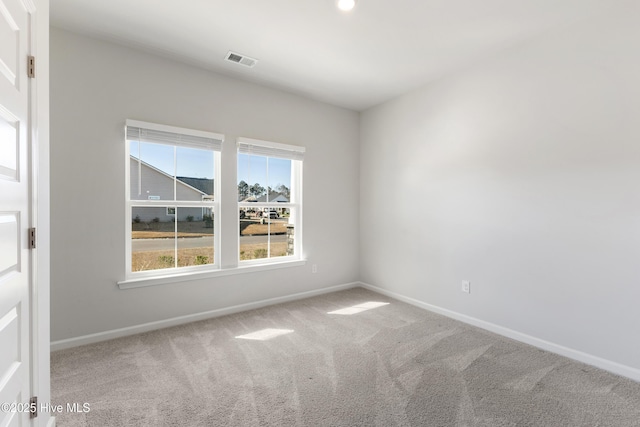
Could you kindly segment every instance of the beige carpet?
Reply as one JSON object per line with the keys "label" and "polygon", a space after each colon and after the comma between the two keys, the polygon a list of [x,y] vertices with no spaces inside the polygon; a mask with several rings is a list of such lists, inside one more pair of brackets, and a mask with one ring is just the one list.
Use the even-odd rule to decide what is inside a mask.
{"label": "beige carpet", "polygon": [[640,426],[640,384],[359,288],[54,353],[51,359],[53,404],[90,403],[89,413],[64,413],[58,416],[58,426],[485,426]]}

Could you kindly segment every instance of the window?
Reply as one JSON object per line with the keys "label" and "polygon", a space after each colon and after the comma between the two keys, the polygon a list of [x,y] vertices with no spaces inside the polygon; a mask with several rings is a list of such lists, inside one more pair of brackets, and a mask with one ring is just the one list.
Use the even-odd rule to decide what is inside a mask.
{"label": "window", "polygon": [[239,264],[250,264],[270,262],[301,258],[302,238],[301,222],[302,214],[302,167],[304,151],[303,147],[275,143],[244,138],[239,138],[238,143],[238,168],[239,246]]}
{"label": "window", "polygon": [[[223,184],[220,178],[223,135],[131,120],[126,121],[126,251],[126,278],[118,283],[121,289],[175,282],[197,277],[209,277],[301,265],[305,263],[302,257],[302,168],[305,148],[244,138],[239,138],[237,150],[224,153],[229,162],[237,161],[238,171],[237,187],[233,180]],[[221,190],[231,197],[237,190],[239,218],[220,217]],[[234,254],[235,242],[240,249]]]}
{"label": "window", "polygon": [[220,227],[215,219],[219,210],[219,189],[220,153],[223,137],[217,134],[135,121],[127,119],[126,134],[126,166],[127,278],[132,278],[165,275],[174,272],[209,270],[220,265],[219,259]]}

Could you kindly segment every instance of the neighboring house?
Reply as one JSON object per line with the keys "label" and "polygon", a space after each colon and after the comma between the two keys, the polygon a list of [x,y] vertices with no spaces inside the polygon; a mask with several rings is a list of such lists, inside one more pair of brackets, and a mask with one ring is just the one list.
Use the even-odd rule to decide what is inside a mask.
{"label": "neighboring house", "polygon": [[266,194],[259,197],[254,196],[250,196],[243,199],[241,198],[238,200],[241,202],[258,202],[262,203],[269,202],[289,202],[289,200],[286,196],[279,192],[271,191],[269,194],[269,200],[267,200]]}
{"label": "neighboring house", "polygon": [[[289,202],[289,199],[284,195],[278,192],[270,191],[268,199],[266,194],[258,198],[256,202]],[[264,211],[273,210],[277,211],[279,215],[284,215],[284,209],[280,208],[276,209],[272,208],[271,209],[265,208]]]}
{"label": "neighboring house", "polygon": [[[267,194],[263,195],[258,198],[254,196],[250,196],[244,199],[240,200],[240,202],[257,202],[261,203],[270,202],[289,202],[289,200],[286,196],[279,192],[271,191],[267,201]],[[271,208],[271,210],[276,210],[282,216],[284,209],[280,208],[277,209]],[[263,210],[268,211],[268,207]],[[247,208],[241,208],[245,210]]]}
{"label": "neighboring house", "polygon": [[[174,183],[174,177],[136,158],[131,156],[130,160],[131,188],[131,200],[167,200],[167,206],[161,207],[134,207],[132,211],[132,219],[138,218],[143,222],[149,222],[157,218],[162,222],[174,221],[176,217],[176,209],[172,206]],[[212,193],[207,193],[185,182],[196,183],[203,188],[209,185],[213,190],[213,180],[194,178],[177,177],[175,188],[178,201],[200,201],[213,198]],[[178,208],[178,221],[185,221],[188,216],[192,216],[194,220],[198,221],[202,220],[204,215],[210,215],[210,210],[199,207],[192,208]]]}
{"label": "neighboring house", "polygon": [[268,201],[266,194],[260,197],[255,201],[263,203],[266,202],[289,202],[289,199],[284,195],[278,192],[272,191],[269,194],[269,196]]}

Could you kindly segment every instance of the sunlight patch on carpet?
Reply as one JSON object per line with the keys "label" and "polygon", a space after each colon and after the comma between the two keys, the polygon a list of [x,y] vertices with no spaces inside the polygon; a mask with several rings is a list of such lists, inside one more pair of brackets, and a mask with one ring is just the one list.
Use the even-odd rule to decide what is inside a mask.
{"label": "sunlight patch on carpet", "polygon": [[356,305],[342,309],[333,311],[327,314],[351,315],[355,314],[372,309],[387,305],[390,303],[382,302],[367,302],[360,304]]}
{"label": "sunlight patch on carpet", "polygon": [[269,328],[247,334],[234,337],[240,339],[257,340],[264,341],[272,339],[276,337],[294,332],[294,330]]}

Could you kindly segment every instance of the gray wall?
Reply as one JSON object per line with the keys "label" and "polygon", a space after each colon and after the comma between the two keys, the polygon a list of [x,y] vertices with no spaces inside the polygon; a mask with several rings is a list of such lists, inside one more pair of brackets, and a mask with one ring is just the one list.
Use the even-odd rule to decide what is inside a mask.
{"label": "gray wall", "polygon": [[[52,253],[51,290],[51,341],[75,337],[347,283],[358,279],[358,113],[312,101],[290,94],[243,82],[124,47],[52,29],[51,34],[51,192]],[[235,139],[240,136],[306,146],[304,170],[304,250],[309,262],[304,266],[120,291],[115,282],[125,279],[125,238],[124,175],[125,162],[123,126],[127,118],[222,133],[228,138],[223,149],[222,180],[236,183]],[[237,194],[234,187],[222,195],[222,232],[237,237]],[[237,257],[237,238],[233,244],[222,251],[222,264],[231,265]],[[338,215],[326,215],[326,200],[340,207]],[[311,264],[318,264],[318,273],[311,274]]]}
{"label": "gray wall", "polygon": [[[555,30],[536,40],[512,48],[404,96],[362,113],[361,127],[361,217],[360,264],[362,281],[412,298],[637,369],[640,365],[640,340],[636,339],[640,316],[640,196],[640,49],[639,2],[627,2],[625,6],[593,19]],[[461,293],[461,280],[471,280],[471,295]]]}

